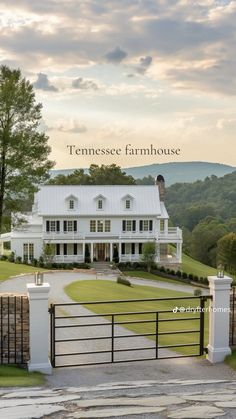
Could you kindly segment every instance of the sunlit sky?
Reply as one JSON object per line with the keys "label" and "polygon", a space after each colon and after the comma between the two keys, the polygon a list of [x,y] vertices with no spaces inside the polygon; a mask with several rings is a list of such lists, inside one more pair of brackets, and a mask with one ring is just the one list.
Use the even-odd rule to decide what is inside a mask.
{"label": "sunlit sky", "polygon": [[[52,149],[52,157],[56,162],[56,168],[88,167],[92,163],[116,163],[124,167],[172,161],[205,161],[225,163],[236,166],[236,141],[235,137],[236,119],[236,56],[235,52],[236,36],[236,2],[223,0],[38,0],[0,0],[0,63],[15,67],[20,67],[24,76],[34,83],[37,100],[43,103],[43,128],[49,136]],[[123,149],[127,143],[137,148],[147,147],[151,144],[157,148],[181,148],[181,156],[127,156],[123,153],[115,158],[70,156],[66,146],[72,144],[79,148],[90,147],[119,147]]]}

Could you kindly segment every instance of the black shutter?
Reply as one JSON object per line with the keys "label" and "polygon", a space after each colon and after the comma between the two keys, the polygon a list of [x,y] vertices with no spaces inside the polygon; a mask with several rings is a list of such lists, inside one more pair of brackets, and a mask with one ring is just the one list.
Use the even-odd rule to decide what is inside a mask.
{"label": "black shutter", "polygon": [[68,244],[64,243],[64,255],[67,255],[67,245]]}
{"label": "black shutter", "polygon": [[60,255],[60,245],[58,242],[56,245],[56,255]]}
{"label": "black shutter", "polygon": [[143,220],[140,220],[139,223],[139,230],[142,231],[143,231]]}
{"label": "black shutter", "polygon": [[77,249],[77,243],[74,243],[74,255],[77,255],[78,254]]}
{"label": "black shutter", "polygon": [[49,232],[50,230],[50,224],[48,220],[46,222],[46,232]]}
{"label": "black shutter", "polygon": [[125,253],[125,243],[122,243],[121,246],[121,254],[124,255]]}
{"label": "black shutter", "polygon": [[[77,222],[75,219],[74,224],[74,232],[77,232]],[[77,254],[77,253],[76,252],[76,254]]]}
{"label": "black shutter", "polygon": [[56,221],[56,231],[59,232],[60,232],[60,221]]}
{"label": "black shutter", "polygon": [[135,243],[132,243],[131,246],[131,252],[134,256],[135,252]]}
{"label": "black shutter", "polygon": [[122,222],[122,230],[125,231],[126,231],[126,222],[124,219]]}
{"label": "black shutter", "polygon": [[152,231],[153,229],[153,220],[149,220],[149,231]]}
{"label": "black shutter", "polygon": [[67,222],[65,221],[63,222],[64,228],[64,232],[67,232]]}
{"label": "black shutter", "polygon": [[142,243],[139,243],[139,254],[142,254]]}
{"label": "black shutter", "polygon": [[135,232],[136,230],[136,220],[133,220],[132,223],[132,231]]}

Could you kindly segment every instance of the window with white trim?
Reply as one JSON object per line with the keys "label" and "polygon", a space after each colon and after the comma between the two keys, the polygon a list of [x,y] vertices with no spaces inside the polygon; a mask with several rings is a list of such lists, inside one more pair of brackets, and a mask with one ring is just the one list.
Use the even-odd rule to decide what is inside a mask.
{"label": "window with white trim", "polygon": [[26,261],[32,261],[34,258],[34,244],[32,243],[24,243],[23,246],[23,260]]}
{"label": "window with white trim", "polygon": [[105,232],[110,232],[111,230],[111,224],[110,220],[105,220]]}
{"label": "window with white trim", "polygon": [[129,199],[128,198],[125,202],[125,207],[126,209],[130,209],[131,207],[131,203]]}
{"label": "window with white trim", "polygon": [[111,230],[111,221],[109,220],[90,220],[90,232],[110,232]]}
{"label": "window with white trim", "polygon": [[101,199],[99,199],[97,203],[97,209],[102,210],[103,208],[103,200]]}
{"label": "window with white trim", "polygon": [[97,220],[97,232],[103,232],[104,227],[104,223],[103,220]]}
{"label": "window with white trim", "polygon": [[96,220],[90,220],[90,232],[96,232]]}
{"label": "window with white trim", "polygon": [[72,199],[70,199],[69,202],[69,208],[70,210],[74,210],[75,208],[75,201]]}

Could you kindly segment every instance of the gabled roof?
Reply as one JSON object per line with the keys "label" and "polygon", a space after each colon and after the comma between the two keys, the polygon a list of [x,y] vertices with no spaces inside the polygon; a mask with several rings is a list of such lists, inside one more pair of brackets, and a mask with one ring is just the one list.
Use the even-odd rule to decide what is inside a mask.
{"label": "gabled roof", "polygon": [[129,195],[134,198],[132,208],[129,212],[129,216],[161,216],[162,211],[160,206],[159,191],[157,185],[150,185],[146,186],[142,185],[88,185],[80,186],[74,185],[46,185],[41,187],[35,198],[38,203],[38,214],[51,216],[71,214],[65,204],[65,200],[70,194],[77,198],[80,204],[73,214],[81,216],[97,216],[96,204],[94,198],[101,195],[106,197],[106,206],[103,212],[103,216],[127,216],[127,211],[124,207],[122,197]]}

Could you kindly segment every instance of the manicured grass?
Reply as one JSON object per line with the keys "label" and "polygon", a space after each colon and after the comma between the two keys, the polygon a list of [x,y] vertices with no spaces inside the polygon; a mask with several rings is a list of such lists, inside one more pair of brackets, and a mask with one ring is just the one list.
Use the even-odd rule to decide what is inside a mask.
{"label": "manicured grass", "polygon": [[181,270],[189,274],[191,273],[200,277],[205,277],[209,275],[216,275],[217,272],[216,269],[202,263],[198,261],[193,259],[187,255],[183,254],[183,258],[182,263]]}
{"label": "manicured grass", "polygon": [[33,273],[39,271],[43,271],[45,270],[37,267],[28,266],[23,264],[17,264],[5,261],[0,261],[0,281],[8,279],[9,277],[19,275],[25,273]]}
{"label": "manicured grass", "polygon": [[[80,281],[72,283],[65,287],[65,291],[70,298],[78,302],[113,300],[143,299],[150,298],[161,298],[191,296],[190,294],[145,286],[136,286],[129,287],[109,281],[103,280],[94,280],[90,281]],[[171,310],[175,307],[195,307],[199,305],[199,300],[190,299],[186,301],[182,300],[172,301],[147,302],[111,303],[96,305],[85,305],[90,311],[99,314],[120,312],[119,313],[150,311]],[[159,332],[175,331],[182,330],[199,330],[199,320],[191,320],[189,321],[183,320],[187,317],[199,318],[199,313],[171,313],[159,313],[159,319],[176,318],[182,319],[181,321],[159,322]],[[159,336],[159,345],[165,345],[169,344],[172,345],[177,344],[199,342],[199,333],[195,332],[193,333],[172,335],[165,335]],[[152,314],[135,314],[119,315],[115,316],[115,321],[152,320],[156,320],[156,313]],[[132,324],[124,325],[124,327],[137,333],[155,333],[155,323],[141,323],[139,324]],[[196,354],[198,351],[198,347],[189,347],[187,348],[179,348],[178,351],[184,354]],[[206,343],[208,339],[208,317],[206,313],[205,330]],[[152,335],[151,339],[156,339]],[[105,319],[111,319],[109,316]]]}
{"label": "manicured grass", "polygon": [[44,384],[45,380],[43,375],[37,372],[29,373],[28,371],[13,365],[5,366],[7,365],[1,365],[0,368],[0,387],[17,387],[21,386],[25,387],[36,386],[40,386]]}
{"label": "manicured grass", "polygon": [[167,282],[176,284],[176,280],[172,279],[166,278],[161,277],[145,271],[123,271],[123,274],[126,276],[134,277],[143,279],[142,278],[146,279],[162,281],[163,282]]}
{"label": "manicured grass", "polygon": [[229,365],[229,366],[235,370],[236,370],[236,349],[234,350],[233,350],[231,355],[228,355],[225,359],[225,363]]}
{"label": "manicured grass", "polygon": [[[197,275],[200,277],[205,277],[211,275],[216,275],[217,273],[217,269],[204,264],[198,261],[193,259],[187,255],[183,254],[183,258],[181,270],[184,272],[189,273],[187,274],[192,273],[193,275]],[[225,274],[233,278],[235,283],[236,277],[236,275],[229,274],[226,272]]]}

